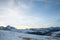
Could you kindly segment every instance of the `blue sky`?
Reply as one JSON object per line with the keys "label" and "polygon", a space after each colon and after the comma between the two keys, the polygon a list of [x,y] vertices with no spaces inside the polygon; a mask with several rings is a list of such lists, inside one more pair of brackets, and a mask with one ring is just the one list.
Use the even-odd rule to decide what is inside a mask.
{"label": "blue sky", "polygon": [[16,26],[18,28],[29,28],[33,27],[34,28],[45,27],[56,26],[60,26],[60,0],[0,0],[0,25],[5,25],[3,26],[9,25]]}

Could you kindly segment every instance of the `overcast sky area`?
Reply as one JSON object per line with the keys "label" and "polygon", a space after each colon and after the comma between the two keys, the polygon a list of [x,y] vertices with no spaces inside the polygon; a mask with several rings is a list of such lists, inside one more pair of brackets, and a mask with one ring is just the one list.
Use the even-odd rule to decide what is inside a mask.
{"label": "overcast sky area", "polygon": [[17,28],[32,28],[30,27],[35,28],[45,27],[43,28],[47,27],[56,26],[60,26],[60,0],[0,0],[0,26],[3,25],[3,26],[10,25],[15,26]]}

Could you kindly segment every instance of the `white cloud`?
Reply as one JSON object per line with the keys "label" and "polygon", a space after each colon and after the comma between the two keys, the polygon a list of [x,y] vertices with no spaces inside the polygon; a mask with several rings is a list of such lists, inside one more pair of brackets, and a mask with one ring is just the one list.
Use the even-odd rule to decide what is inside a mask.
{"label": "white cloud", "polygon": [[[11,25],[18,25],[19,26],[19,25],[23,25],[24,26],[25,25],[25,26],[30,26],[31,25],[31,26],[40,26],[40,25],[45,25],[46,22],[50,20],[44,17],[35,17],[35,16],[28,16],[27,13],[29,13],[30,9],[31,9],[31,7],[33,6],[30,2],[27,6],[26,2],[24,2],[23,1],[21,2],[21,1],[18,1],[17,3],[14,2],[14,0],[8,1],[8,4],[7,7],[2,7],[2,8],[0,8],[0,25],[1,23],[7,25],[11,24]],[[40,0],[40,1],[45,1],[45,0]],[[48,25],[47,23],[46,25]],[[33,1],[31,0],[31,1]],[[39,1],[39,0],[38,0]]]}
{"label": "white cloud", "polygon": [[[8,4],[10,5],[7,5],[6,9],[5,7],[0,8],[2,11],[0,13],[4,13],[2,15],[0,15],[0,18],[1,19],[0,22],[4,23],[5,24],[8,25],[8,24],[12,24],[13,25],[15,24],[15,25],[27,25],[28,24],[34,25],[34,23],[38,22],[39,18],[33,16],[31,17],[31,16],[29,16],[27,14],[30,8],[31,7],[23,3],[20,3],[20,4],[18,3],[18,6],[15,5],[14,2],[12,2],[10,1]],[[10,3],[11,3],[11,4]],[[1,24],[1,23],[0,24]]]}

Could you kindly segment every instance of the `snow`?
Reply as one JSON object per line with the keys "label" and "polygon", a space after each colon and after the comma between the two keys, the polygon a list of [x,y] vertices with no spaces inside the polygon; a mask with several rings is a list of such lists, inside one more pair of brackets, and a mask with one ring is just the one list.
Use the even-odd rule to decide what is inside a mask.
{"label": "snow", "polygon": [[21,33],[9,31],[0,30],[0,40],[60,40],[60,38],[53,37],[49,36],[42,36],[29,34],[23,33]]}
{"label": "snow", "polygon": [[49,33],[60,31],[60,27],[55,27],[43,28],[36,28],[24,29],[17,29],[14,27],[9,25],[5,27],[4,26],[0,26],[0,30],[6,30],[14,32],[23,33],[25,33],[32,34],[32,33],[36,35],[45,35]]}
{"label": "snow", "polygon": [[60,31],[56,31],[58,32],[52,32],[52,36],[56,36],[59,35],[60,37]]}

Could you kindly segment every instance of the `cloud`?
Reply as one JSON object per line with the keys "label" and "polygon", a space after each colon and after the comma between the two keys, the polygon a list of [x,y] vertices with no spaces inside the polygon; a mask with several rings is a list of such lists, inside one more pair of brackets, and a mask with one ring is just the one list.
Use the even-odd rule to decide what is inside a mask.
{"label": "cloud", "polygon": [[[7,5],[7,8],[3,7],[3,8],[0,8],[1,11],[0,13],[2,14],[0,17],[1,20],[0,21],[1,22],[8,25],[8,24],[16,24],[16,25],[27,25],[28,24],[28,25],[31,24],[31,25],[34,25],[35,23],[38,22],[38,18],[33,16],[31,17],[31,16],[29,16],[27,14],[31,7],[29,5],[26,5],[25,3],[18,3],[18,6],[16,6],[16,4],[14,4],[15,3],[10,1],[8,4],[10,5]],[[10,3],[12,3],[10,4]],[[14,5],[14,6],[13,6]]]}
{"label": "cloud", "polygon": [[[43,13],[45,11],[41,12],[39,9],[40,12],[37,12],[38,10],[36,10],[37,13],[36,13],[36,15],[38,15],[38,16],[35,16],[35,13],[33,13],[33,10],[35,12],[34,10],[35,10],[35,8],[38,8],[38,7],[36,7],[36,4],[34,4],[34,1],[42,1],[46,3],[49,3],[49,1],[46,0],[30,0],[28,1],[28,0],[25,0],[25,1],[24,0],[10,0],[4,3],[7,3],[6,5],[3,3],[3,6],[2,7],[0,7],[0,18],[1,19],[0,22],[1,22],[0,24],[2,23],[2,24],[9,25],[10,24],[10,25],[18,25],[19,26],[19,25],[23,25],[23,26],[40,26],[43,25],[45,26],[50,24],[51,25],[51,22],[53,22],[54,21],[55,22],[55,20],[58,20],[57,16],[56,16],[56,19],[55,16],[53,16],[51,17],[50,13],[48,16],[47,14]],[[49,5],[47,4],[47,5],[44,5],[44,8],[48,10],[48,8],[50,8],[50,6],[49,6],[50,4]],[[50,3],[52,2],[53,3],[52,1]],[[3,6],[5,6],[3,7]],[[49,7],[47,8],[47,7]],[[3,1],[2,1],[3,2]],[[39,4],[40,5],[40,4]],[[45,8],[46,7],[46,8]],[[34,9],[33,8],[34,8]],[[32,11],[32,12],[31,11]],[[30,14],[30,15],[29,15]]]}

